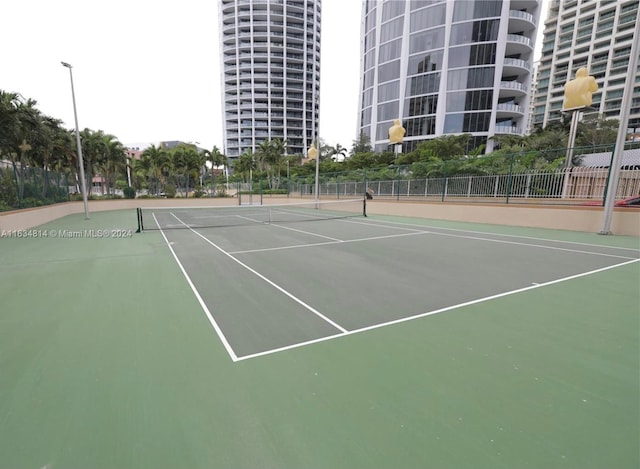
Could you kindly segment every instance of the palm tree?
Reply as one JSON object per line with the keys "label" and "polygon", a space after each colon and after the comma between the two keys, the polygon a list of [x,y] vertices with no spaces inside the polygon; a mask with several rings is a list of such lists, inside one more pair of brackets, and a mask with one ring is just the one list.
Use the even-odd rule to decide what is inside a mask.
{"label": "palm tree", "polygon": [[95,170],[94,168],[99,167],[105,159],[104,143],[105,139],[105,135],[102,130],[94,131],[86,127],[84,130],[80,131],[81,143],[84,162],[85,174],[85,181],[87,190],[91,195],[93,188],[93,178]]}
{"label": "palm tree", "polygon": [[18,108],[23,101],[22,96],[17,93],[11,93],[0,90],[0,155],[8,159],[10,155],[14,150],[14,144],[19,124]]}
{"label": "palm tree", "polygon": [[185,197],[187,198],[191,187],[190,182],[193,177],[194,181],[194,187],[204,165],[205,160],[203,156],[200,156],[194,145],[182,144],[171,149],[169,153],[171,163],[170,168],[178,189],[183,188]]}
{"label": "palm tree", "polygon": [[122,143],[117,140],[113,135],[104,135],[102,141],[103,158],[101,158],[99,166],[100,171],[106,183],[107,194],[111,194],[111,190],[115,188],[115,182],[118,175],[123,173],[126,167],[126,150]]}
{"label": "palm tree", "polygon": [[347,151],[349,151],[344,147],[342,147],[338,142],[335,147],[330,147],[329,154],[329,155],[333,161],[344,161],[347,155]]}
{"label": "palm tree", "polygon": [[13,117],[9,123],[11,126],[8,130],[7,135],[9,138],[7,142],[9,153],[9,158],[13,165],[14,173],[18,175],[18,198],[21,202],[24,198],[25,178],[25,173],[28,162],[28,157],[27,152],[33,149],[33,143],[40,130],[41,115],[39,110],[35,106],[37,102],[31,99],[23,100],[19,97],[13,102],[17,105],[14,109]]}
{"label": "palm tree", "polygon": [[278,189],[280,185],[281,172],[281,168],[282,162],[286,154],[287,150],[287,140],[281,140],[280,138],[276,138],[271,141],[271,147],[270,162],[274,167],[274,174],[276,175],[275,184],[273,188]]}
{"label": "palm tree", "polygon": [[63,121],[44,115],[38,115],[38,126],[37,130],[33,136],[33,147],[30,153],[30,163],[36,168],[41,168],[42,181],[40,197],[44,200],[49,194],[49,179],[51,168],[51,162],[55,149],[56,144],[59,142],[62,135],[67,133],[61,126]]}
{"label": "palm tree", "polygon": [[169,156],[164,148],[153,145],[144,150],[140,159],[133,163],[137,175],[147,179],[147,189],[153,194],[157,194],[163,191],[170,165]]}
{"label": "palm tree", "polygon": [[205,154],[207,159],[211,164],[211,177],[212,185],[214,185],[215,178],[215,174],[214,170],[218,167],[223,166],[226,174],[228,162],[227,158],[220,150],[216,145],[211,151],[206,151]]}
{"label": "palm tree", "polygon": [[251,172],[256,169],[256,165],[255,158],[251,150],[252,149],[248,149],[234,161],[234,171],[241,175],[244,182],[248,182],[250,177]]}
{"label": "palm tree", "polygon": [[278,138],[266,140],[259,145],[256,155],[261,169],[266,170],[270,187],[277,189],[279,186],[280,179],[281,163],[286,150],[286,140],[284,141]]}

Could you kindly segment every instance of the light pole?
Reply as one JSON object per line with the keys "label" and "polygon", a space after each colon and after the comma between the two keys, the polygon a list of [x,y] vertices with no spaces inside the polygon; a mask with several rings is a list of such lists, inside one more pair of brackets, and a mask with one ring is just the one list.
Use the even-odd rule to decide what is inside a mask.
{"label": "light pole", "polygon": [[315,189],[315,196],[316,208],[318,208],[318,200],[319,202],[318,191],[319,184],[318,181],[318,177],[319,169],[318,171],[319,154],[316,148],[314,143],[312,142],[307,152],[308,157],[313,159],[314,157],[316,160],[316,166]]}
{"label": "light pole", "polygon": [[[319,140],[316,135],[316,119],[312,119],[313,130],[312,147],[317,150],[317,155],[315,167],[315,196],[316,208],[318,208],[319,196],[319,176],[320,154],[321,156],[320,149]],[[320,94],[316,93],[313,105],[314,107],[314,111],[311,117],[315,117],[315,106],[317,102],[319,108],[319,95]],[[314,147],[314,143],[318,145],[318,148]],[[316,138],[318,141],[316,143]],[[319,109],[318,113],[319,115]]]}
{"label": "light pole", "polygon": [[64,62],[60,62],[63,66],[69,69],[70,75],[71,87],[75,124],[76,136],[77,150],[79,162],[82,194],[84,207],[85,219],[89,219],[88,205],[84,166],[81,143],[79,132],[78,120],[76,106],[72,70],[72,66]]}

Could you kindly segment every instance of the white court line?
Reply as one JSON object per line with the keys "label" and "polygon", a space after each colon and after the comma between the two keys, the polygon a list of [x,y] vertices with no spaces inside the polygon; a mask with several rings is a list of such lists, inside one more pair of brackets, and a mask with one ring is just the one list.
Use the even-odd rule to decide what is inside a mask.
{"label": "white court line", "polygon": [[221,329],[215,320],[183,266],[176,254],[154,214],[152,214],[161,234],[170,250],[174,258],[202,308],[211,324],[229,355],[234,362],[238,360],[238,358]]}
{"label": "white court line", "polygon": [[[323,238],[328,239],[335,242],[342,242],[343,240],[315,233],[297,229],[285,226],[275,223],[269,223],[270,226],[274,226],[280,228],[311,235]],[[242,216],[239,216],[239,218],[258,223],[264,224],[266,223],[254,219]]]}
{"label": "white court line", "polygon": [[191,231],[207,242],[209,244],[228,257],[281,292],[299,304],[331,325],[345,334],[347,330],[306,303],[272,281],[235,257],[228,252],[218,246],[210,240],[200,233],[182,222],[178,217],[171,213],[176,219],[182,223]]}
{"label": "white court line", "polygon": [[[339,243],[351,243],[424,234],[430,234],[451,237],[484,241],[505,244],[538,248],[583,254],[624,259],[637,259],[632,257],[603,253],[538,244],[504,240],[485,237],[447,233],[443,233],[434,231],[423,231],[411,228],[387,226],[374,223],[360,222],[349,220],[338,220],[345,223],[350,223],[361,224],[369,226],[387,228],[393,228],[412,232],[408,233],[361,238],[349,240],[340,240]],[[230,251],[231,254],[251,253],[291,249],[304,248],[314,246],[337,244],[339,242],[328,242],[324,243],[313,243],[285,246],[270,248],[263,248],[248,250]],[[537,238],[523,237],[521,238],[542,241],[554,241]],[[469,233],[478,233],[489,235],[491,233],[486,233],[469,231]],[[588,245],[586,246],[602,247],[598,245]],[[585,245],[582,243],[574,243],[580,245]],[[280,226],[275,223],[274,226]],[[310,234],[314,233],[303,232]]]}
{"label": "white court line", "polygon": [[[530,247],[536,247],[544,249],[556,250],[575,253],[585,254],[623,259],[637,259],[633,257],[587,251],[582,250],[565,248],[540,244],[527,243],[475,236],[436,232],[438,231],[427,232],[434,235],[484,241]],[[540,238],[528,237],[513,235],[496,235],[494,236],[507,236],[541,241],[556,242],[553,240],[548,240]],[[389,226],[372,223],[357,222],[357,223],[380,227],[390,228]],[[581,243],[562,242],[580,245],[584,245],[594,247],[609,247],[604,246]],[[486,233],[471,231],[467,233],[477,233],[485,235],[492,235],[492,233]],[[619,248],[622,249],[629,250],[629,248]],[[415,227],[420,225],[411,225]],[[461,231],[466,232],[463,230],[454,230]],[[352,222],[345,220],[345,222]]]}
{"label": "white court line", "polygon": [[[386,225],[373,225],[376,226],[385,226],[388,224],[406,226],[412,226],[422,228],[442,230],[485,235],[491,235],[505,237],[526,239],[538,241],[555,242],[553,243],[569,244],[585,246],[632,251],[636,253],[640,252],[640,249],[615,246],[610,246],[598,244],[578,242],[572,241],[558,240],[519,235],[495,233],[486,232],[471,230],[467,230],[428,225],[424,225],[391,221],[378,219],[371,220]],[[346,222],[357,223],[352,220],[340,220]],[[356,222],[366,224],[366,222]]]}
{"label": "white court line", "polygon": [[310,243],[304,244],[283,246],[279,247],[254,249],[250,250],[232,251],[228,252],[231,254],[235,254],[250,253],[272,251],[302,248],[338,244],[344,244],[375,240],[381,239],[394,238],[424,234],[428,234],[431,232],[425,231],[415,231],[415,232],[399,234],[361,238],[349,240],[344,240],[316,243]]}
{"label": "white court line", "polygon": [[339,239],[320,234],[302,230],[296,229],[291,227],[285,226],[275,223],[271,224],[271,225],[279,228],[310,235],[327,239],[340,243],[340,242],[344,242],[344,240]]}
{"label": "white court line", "polygon": [[236,361],[241,361],[268,355],[301,347],[317,343],[381,328],[453,310],[468,306],[477,304],[508,296],[551,285],[598,273],[630,264],[640,262],[640,259],[635,259],[626,262],[558,279],[547,282],[536,284],[526,287],[485,297],[427,312],[361,328],[352,330],[342,334],[338,334],[295,344],[239,357]]}

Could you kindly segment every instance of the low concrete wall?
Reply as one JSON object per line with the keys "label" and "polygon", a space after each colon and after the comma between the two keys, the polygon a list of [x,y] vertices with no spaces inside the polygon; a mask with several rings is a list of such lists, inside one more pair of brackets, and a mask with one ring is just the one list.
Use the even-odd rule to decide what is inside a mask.
{"label": "low concrete wall", "polygon": [[[0,213],[0,230],[22,230],[34,227],[71,214],[84,213],[84,202],[68,202],[59,204]],[[238,200],[231,198],[209,199],[195,199],[130,199],[110,200],[88,201],[88,207],[89,215],[94,212],[129,209],[134,209],[138,207],[171,207],[184,205],[189,206],[234,205],[238,205]]]}
{"label": "low concrete wall", "polygon": [[[527,227],[533,227],[591,232],[598,232],[602,229],[604,214],[602,207],[581,207],[526,205],[506,205],[422,202],[408,201],[388,201],[375,199],[367,203],[367,211],[372,214],[392,215]],[[0,213],[0,230],[18,230],[31,228],[74,213],[83,213],[84,207],[82,202],[69,202],[48,206]],[[89,201],[89,212],[126,209],[133,209],[137,207],[164,207],[183,206],[238,205],[238,200],[234,198],[223,198],[219,199],[150,199]],[[628,208],[618,208],[613,211],[611,230],[613,234],[640,237],[640,209]],[[282,203],[302,201],[300,199],[270,198],[263,203]]]}

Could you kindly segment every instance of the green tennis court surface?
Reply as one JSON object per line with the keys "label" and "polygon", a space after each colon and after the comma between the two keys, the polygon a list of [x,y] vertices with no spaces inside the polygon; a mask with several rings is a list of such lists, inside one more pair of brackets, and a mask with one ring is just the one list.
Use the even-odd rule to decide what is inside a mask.
{"label": "green tennis court surface", "polygon": [[184,229],[155,230],[127,236],[126,230],[137,228],[134,210],[65,217],[42,228],[47,230],[122,229],[126,237],[0,238],[0,468],[314,467],[555,468],[639,467],[640,246],[637,238],[375,216],[305,222],[274,221],[244,226],[198,227],[182,213],[167,214]]}

